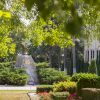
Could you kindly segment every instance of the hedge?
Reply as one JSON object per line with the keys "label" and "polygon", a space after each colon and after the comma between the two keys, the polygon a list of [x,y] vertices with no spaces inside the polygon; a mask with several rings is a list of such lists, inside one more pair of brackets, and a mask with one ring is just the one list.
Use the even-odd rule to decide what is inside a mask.
{"label": "hedge", "polygon": [[51,92],[50,95],[51,98],[53,98],[53,100],[65,100],[70,96],[69,92]]}
{"label": "hedge", "polygon": [[100,88],[100,77],[99,76],[97,77],[96,75],[90,74],[88,74],[84,77],[82,77],[78,80],[77,85],[77,90],[79,95],[80,95],[81,97],[82,93],[81,89],[84,88]]}
{"label": "hedge", "polygon": [[80,72],[82,73],[77,73],[73,75],[72,76],[70,80],[73,81],[77,82],[79,78],[84,77],[88,75],[92,75],[96,77],[98,77],[98,75],[96,74],[92,74],[84,73]]}
{"label": "hedge", "polygon": [[53,91],[54,86],[52,85],[39,85],[41,86],[37,86],[36,93],[47,92]]}

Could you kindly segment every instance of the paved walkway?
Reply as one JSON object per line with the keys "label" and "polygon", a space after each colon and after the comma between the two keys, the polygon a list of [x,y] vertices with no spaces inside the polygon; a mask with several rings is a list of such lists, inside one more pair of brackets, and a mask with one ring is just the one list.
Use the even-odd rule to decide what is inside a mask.
{"label": "paved walkway", "polygon": [[40,85],[30,85],[20,86],[8,85],[0,85],[0,90],[31,90],[29,89],[34,90],[36,90],[36,87]]}

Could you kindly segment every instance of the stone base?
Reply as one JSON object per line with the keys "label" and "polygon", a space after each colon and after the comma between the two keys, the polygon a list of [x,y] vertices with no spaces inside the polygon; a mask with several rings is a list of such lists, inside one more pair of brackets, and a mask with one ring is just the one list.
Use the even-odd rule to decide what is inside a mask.
{"label": "stone base", "polygon": [[82,88],[82,100],[99,100],[99,91],[95,88]]}
{"label": "stone base", "polygon": [[26,69],[25,73],[28,75],[29,81],[33,81],[36,83],[34,84],[39,84],[39,82],[36,71],[36,67],[34,61],[31,56],[27,55],[20,55],[20,53],[17,57],[16,62],[14,68],[21,69],[21,68],[25,68]]}

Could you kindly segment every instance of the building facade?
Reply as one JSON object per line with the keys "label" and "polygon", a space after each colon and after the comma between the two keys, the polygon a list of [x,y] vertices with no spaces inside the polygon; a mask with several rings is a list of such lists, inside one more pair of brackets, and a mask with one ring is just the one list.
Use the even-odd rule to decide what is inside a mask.
{"label": "building facade", "polygon": [[99,54],[100,46],[99,48],[100,44],[98,40],[94,40],[92,41],[90,46],[89,47],[85,45],[87,44],[86,39],[84,42],[85,47],[84,45],[84,60],[85,62],[89,62],[90,63],[92,58],[97,59],[98,59],[99,55]]}

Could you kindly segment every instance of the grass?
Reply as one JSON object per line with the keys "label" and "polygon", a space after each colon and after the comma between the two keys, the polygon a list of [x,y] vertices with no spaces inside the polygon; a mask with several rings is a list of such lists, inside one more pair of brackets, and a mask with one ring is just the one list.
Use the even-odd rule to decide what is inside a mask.
{"label": "grass", "polygon": [[[28,96],[27,95],[28,91],[29,92],[31,91],[27,90],[0,90],[0,100],[30,100]],[[35,92],[37,91],[33,91],[33,89],[31,92]]]}

